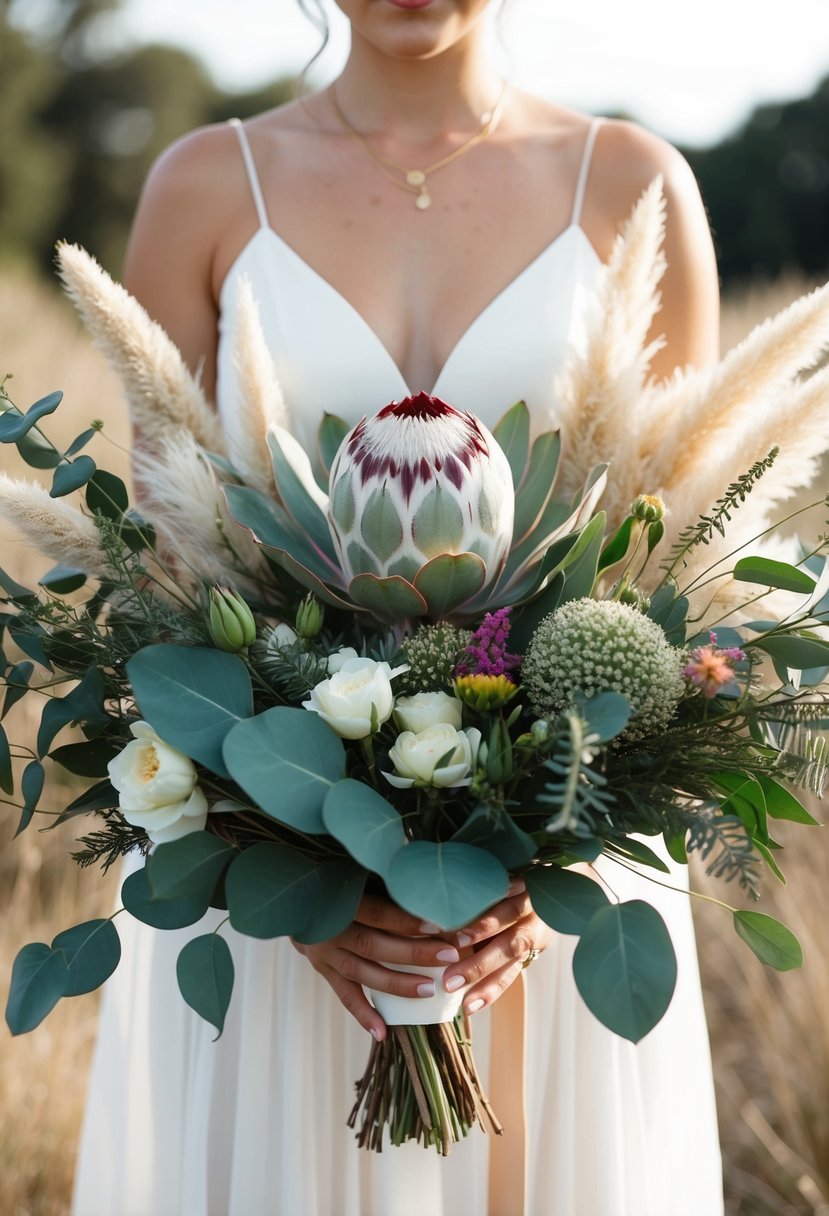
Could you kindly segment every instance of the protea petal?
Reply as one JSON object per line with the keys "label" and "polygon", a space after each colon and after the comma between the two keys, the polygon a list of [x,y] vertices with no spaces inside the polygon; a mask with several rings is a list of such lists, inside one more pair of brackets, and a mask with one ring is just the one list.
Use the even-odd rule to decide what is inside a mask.
{"label": "protea petal", "polygon": [[367,573],[358,575],[349,584],[348,593],[355,603],[369,611],[379,619],[398,622],[427,615],[428,607],[426,600],[409,582],[398,576],[382,578]]}
{"label": "protea petal", "polygon": [[274,480],[280,500],[301,533],[305,535],[317,551],[324,555],[333,564],[336,560],[327,519],[328,497],[316,484],[310,462],[304,450],[290,434],[282,428],[276,427],[268,433],[268,445],[272,456]]}
{"label": "protea petal", "polygon": [[468,552],[457,555],[443,554],[430,561],[419,570],[414,581],[414,588],[427,600],[429,616],[437,620],[447,618],[481,589],[487,579],[487,569],[483,560],[475,553]]}

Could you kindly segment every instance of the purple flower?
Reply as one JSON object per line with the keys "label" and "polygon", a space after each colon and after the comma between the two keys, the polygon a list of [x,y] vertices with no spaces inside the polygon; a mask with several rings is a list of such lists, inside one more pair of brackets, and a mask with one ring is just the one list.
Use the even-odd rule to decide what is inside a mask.
{"label": "purple flower", "polygon": [[509,615],[511,610],[505,606],[494,613],[487,613],[481,625],[474,634],[455,670],[455,676],[467,676],[473,674],[478,674],[495,676],[508,675],[520,666],[522,659],[521,655],[507,653],[506,645],[510,629]]}

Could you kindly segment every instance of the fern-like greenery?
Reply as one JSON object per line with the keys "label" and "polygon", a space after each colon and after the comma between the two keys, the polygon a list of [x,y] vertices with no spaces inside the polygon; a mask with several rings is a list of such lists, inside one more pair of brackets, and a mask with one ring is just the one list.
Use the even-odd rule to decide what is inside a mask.
{"label": "fern-like greenery", "polygon": [[552,753],[545,762],[545,767],[553,776],[545,782],[544,791],[535,798],[539,804],[551,806],[555,811],[545,826],[548,833],[569,832],[578,837],[591,834],[601,819],[605,819],[614,806],[615,798],[607,787],[607,779],[591,765],[595,752],[587,745],[586,724],[576,711],[570,710],[562,714],[558,720],[559,732],[554,741]]}
{"label": "fern-like greenery", "polygon": [[669,579],[681,561],[684,565],[685,556],[699,544],[709,544],[715,532],[724,535],[727,521],[731,520],[731,513],[745,501],[756,483],[773,465],[779,453],[779,448],[774,446],[765,458],[759,460],[733,483],[729,485],[723,496],[713,506],[709,514],[701,516],[696,523],[683,530],[661,566]]}

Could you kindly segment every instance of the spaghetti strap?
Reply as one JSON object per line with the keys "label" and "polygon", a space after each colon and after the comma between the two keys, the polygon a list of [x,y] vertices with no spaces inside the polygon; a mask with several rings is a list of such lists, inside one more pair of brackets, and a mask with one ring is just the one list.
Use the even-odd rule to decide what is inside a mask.
{"label": "spaghetti strap", "polygon": [[254,202],[261,227],[270,228],[268,217],[260,184],[248,138],[241,120],[235,117],[228,120],[228,125],[234,128],[237,134]]}
{"label": "spaghetti strap", "polygon": [[603,121],[602,117],[597,116],[593,118],[586,137],[582,158],[579,176],[575,194],[571,222],[571,226],[579,226],[582,207],[594,144],[599,127]]}

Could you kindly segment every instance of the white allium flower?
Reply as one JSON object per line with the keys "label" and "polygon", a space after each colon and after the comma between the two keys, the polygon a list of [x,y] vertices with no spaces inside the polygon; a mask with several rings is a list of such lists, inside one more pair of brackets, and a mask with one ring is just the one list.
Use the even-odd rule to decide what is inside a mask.
{"label": "white allium flower", "polygon": [[682,673],[685,652],[669,643],[662,629],[636,609],[617,602],[584,598],[565,604],[540,622],[528,647],[522,668],[522,681],[531,698],[533,710],[541,717],[552,717],[573,704],[579,694],[586,699],[602,691],[616,691],[625,697],[633,708],[633,717],[622,737],[629,740],[656,733],[668,724],[685,689]]}

